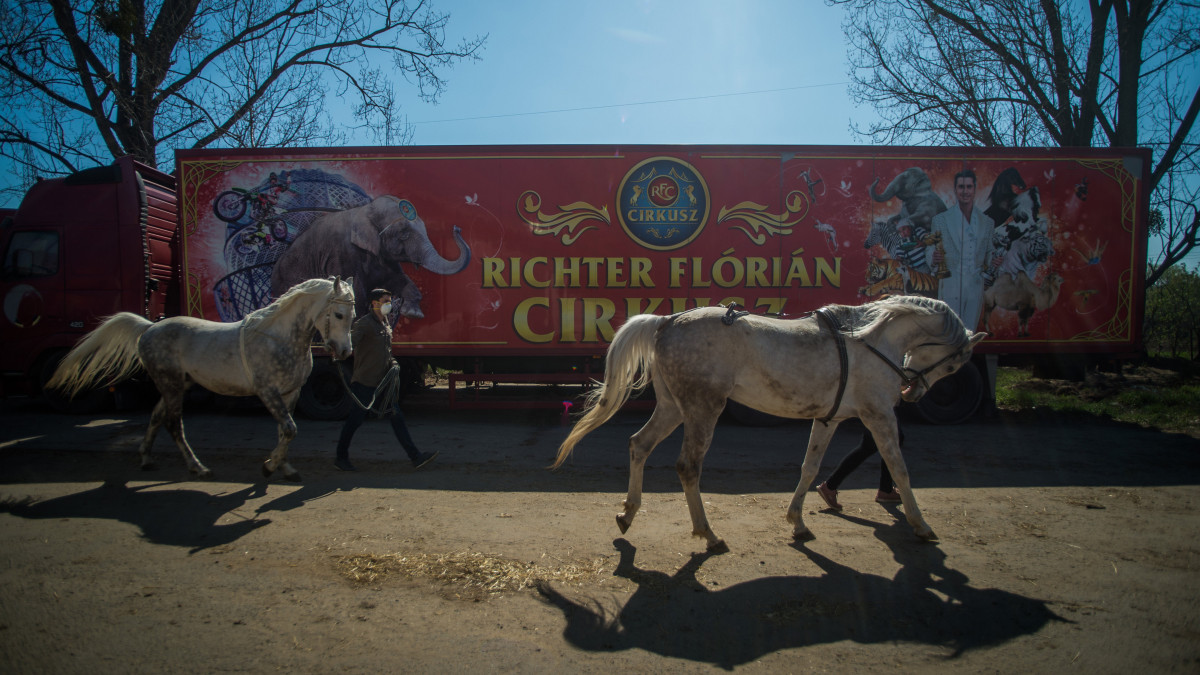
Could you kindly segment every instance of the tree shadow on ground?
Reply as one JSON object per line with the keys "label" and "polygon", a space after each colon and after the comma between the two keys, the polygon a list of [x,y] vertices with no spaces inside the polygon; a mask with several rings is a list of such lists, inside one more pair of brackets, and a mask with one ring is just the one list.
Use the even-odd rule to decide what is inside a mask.
{"label": "tree shadow on ground", "polygon": [[[249,500],[264,496],[266,484],[256,484],[227,494],[215,495],[202,491],[186,489],[154,490],[170,483],[149,484],[131,488],[124,481],[107,480],[101,485],[93,489],[41,501],[30,499],[6,499],[0,502],[0,512],[31,519],[98,518],[129,523],[139,528],[144,538],[152,543],[189,548],[191,553],[230,543],[271,522],[267,519],[240,515],[235,512]],[[231,513],[243,519],[228,524],[218,524],[219,518]]]}
{"label": "tree shadow on ground", "polygon": [[948,650],[947,659],[969,650],[1001,644],[1020,636],[1033,634],[1052,621],[1065,621],[1049,610],[1045,602],[1001,590],[972,588],[966,575],[946,566],[945,554],[935,545],[914,541],[911,530],[903,520],[887,525],[846,517],[852,521],[876,528],[876,536],[889,545],[901,567],[894,579],[861,573],[798,544],[792,545],[815,563],[824,573],[816,577],[793,576],[761,578],[712,591],[697,580],[696,574],[713,553],[698,553],[673,574],[638,568],[634,562],[636,548],[623,538],[613,541],[621,559],[613,575],[633,581],[638,587],[625,604],[611,612],[596,598],[571,599],[545,582],[537,587],[543,599],[563,611],[566,622],[564,638],[574,646],[590,651],[641,649],[662,655],[718,665],[728,669],[780,650],[850,640],[865,644],[901,641],[932,645]]}

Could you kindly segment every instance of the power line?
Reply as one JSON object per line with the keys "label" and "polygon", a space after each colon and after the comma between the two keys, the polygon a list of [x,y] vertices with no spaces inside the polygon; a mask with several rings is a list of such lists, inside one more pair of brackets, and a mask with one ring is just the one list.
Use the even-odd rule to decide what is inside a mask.
{"label": "power line", "polygon": [[755,95],[846,85],[848,81],[837,82],[772,89],[698,96],[648,101],[590,106],[571,108],[486,115],[481,116],[419,121],[411,124],[417,125],[424,124],[434,124],[543,115],[567,113],[629,107],[654,105]]}

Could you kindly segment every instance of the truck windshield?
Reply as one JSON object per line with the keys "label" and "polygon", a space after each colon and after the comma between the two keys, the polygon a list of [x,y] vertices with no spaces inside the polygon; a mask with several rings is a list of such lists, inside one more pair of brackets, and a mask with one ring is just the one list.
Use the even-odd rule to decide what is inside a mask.
{"label": "truck windshield", "polygon": [[35,231],[13,233],[4,256],[3,276],[7,279],[30,277],[50,276],[57,273],[59,264],[59,237],[57,232]]}

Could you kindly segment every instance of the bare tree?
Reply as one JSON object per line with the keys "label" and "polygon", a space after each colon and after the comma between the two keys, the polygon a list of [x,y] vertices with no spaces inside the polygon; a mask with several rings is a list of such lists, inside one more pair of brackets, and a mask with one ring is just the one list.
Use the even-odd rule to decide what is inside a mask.
{"label": "bare tree", "polygon": [[8,0],[0,4],[0,92],[7,103],[0,112],[0,155],[13,167],[9,190],[23,189],[30,174],[59,175],[129,154],[151,165],[168,164],[175,148],[297,146],[340,143],[364,133],[374,142],[403,143],[412,133],[402,113],[396,87],[407,83],[422,100],[435,101],[447,85],[441,73],[457,61],[477,58],[487,36],[464,39],[452,47],[445,45],[449,15],[435,11],[426,0]]}
{"label": "bare tree", "polygon": [[1200,105],[1200,3],[1175,0],[829,0],[847,7],[845,30],[849,43],[853,97],[874,107],[882,121],[854,130],[874,142],[980,146],[1149,147],[1153,153],[1150,182],[1154,207],[1164,215],[1152,233],[1161,246],[1150,261],[1149,284],[1195,249],[1200,228],[1200,170],[1196,121]]}

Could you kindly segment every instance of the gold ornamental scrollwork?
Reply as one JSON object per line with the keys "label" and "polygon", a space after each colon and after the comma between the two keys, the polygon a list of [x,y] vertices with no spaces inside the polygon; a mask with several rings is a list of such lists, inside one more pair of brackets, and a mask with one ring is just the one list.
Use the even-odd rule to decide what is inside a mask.
{"label": "gold ornamental scrollwork", "polygon": [[517,209],[523,221],[528,224],[533,235],[561,237],[563,245],[572,245],[586,231],[598,227],[594,225],[582,225],[590,221],[598,221],[606,225],[612,224],[607,207],[599,207],[580,201],[558,206],[560,211],[556,213],[545,213],[541,212],[542,200],[539,194],[533,190],[526,190],[518,199]]}
{"label": "gold ornamental scrollwork", "polygon": [[755,245],[762,245],[769,237],[789,235],[793,232],[792,228],[801,222],[807,213],[809,206],[809,199],[801,191],[791,191],[784,200],[785,212],[779,214],[769,213],[768,206],[749,201],[743,201],[731,207],[722,207],[718,215],[717,223],[735,220],[743,221],[749,226],[731,225],[731,229],[741,230]]}

